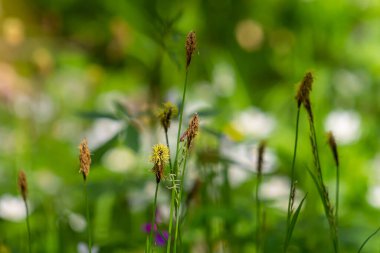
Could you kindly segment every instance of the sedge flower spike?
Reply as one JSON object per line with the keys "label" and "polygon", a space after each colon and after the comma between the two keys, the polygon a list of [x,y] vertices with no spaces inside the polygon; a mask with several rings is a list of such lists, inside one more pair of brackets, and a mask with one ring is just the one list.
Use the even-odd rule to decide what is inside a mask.
{"label": "sedge flower spike", "polygon": [[332,132],[330,130],[327,134],[328,143],[333,154],[334,159],[337,167],[338,165],[339,167],[339,159],[337,147],[336,141],[334,136]]}
{"label": "sedge flower spike", "polygon": [[24,172],[25,171],[21,171],[23,170],[19,171],[18,180],[18,184],[20,192],[24,201],[26,201],[27,198],[28,188],[26,176]]}
{"label": "sedge flower spike", "polygon": [[310,93],[312,90],[312,86],[314,79],[314,78],[311,72],[307,72],[304,77],[298,89],[296,96],[297,104],[297,105],[299,109],[302,103],[304,106],[311,120],[312,122],[313,120],[313,115],[311,107],[310,97]]}
{"label": "sedge flower spike", "polygon": [[164,169],[166,164],[168,163],[170,154],[167,146],[163,144],[157,144],[153,146],[152,150],[152,154],[150,158],[150,160],[154,165],[152,169],[153,173],[155,173],[157,183],[159,183],[163,177],[164,175]]}
{"label": "sedge flower spike", "polygon": [[309,100],[309,96],[312,89],[313,77],[311,72],[307,72],[304,77],[298,89],[296,96],[298,107],[302,104],[306,105],[305,104],[306,101]]}
{"label": "sedge flower spike", "polygon": [[169,128],[171,123],[171,119],[175,118],[178,114],[178,109],[174,104],[170,102],[167,102],[163,104],[163,105],[159,110],[157,114],[158,117],[163,128],[164,128],[165,132],[167,132]]}
{"label": "sedge flower spike", "polygon": [[83,139],[79,146],[80,153],[79,158],[80,164],[80,168],[79,172],[82,173],[84,180],[87,178],[90,171],[91,160],[91,156],[90,151],[88,147],[88,144],[87,139]]}
{"label": "sedge flower spike", "polygon": [[196,49],[196,43],[197,45],[196,39],[196,35],[194,31],[192,31],[188,33],[186,40],[185,49],[186,47],[186,70],[189,66],[192,58],[192,56]]}
{"label": "sedge flower spike", "polygon": [[187,148],[188,149],[190,149],[194,140],[197,135],[199,131],[199,118],[198,114],[194,114],[194,115],[191,120],[188,128],[184,133],[180,139],[180,141],[184,141],[186,137],[187,140],[186,142]]}

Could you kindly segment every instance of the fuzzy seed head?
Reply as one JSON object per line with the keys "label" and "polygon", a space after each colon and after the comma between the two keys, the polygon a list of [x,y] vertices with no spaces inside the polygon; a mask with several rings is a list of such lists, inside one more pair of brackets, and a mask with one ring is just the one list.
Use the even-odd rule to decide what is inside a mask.
{"label": "fuzzy seed head", "polygon": [[188,33],[185,46],[186,48],[186,70],[189,66],[191,61],[192,56],[196,49],[196,43],[197,45],[196,39],[196,35],[194,31],[192,31]]}
{"label": "fuzzy seed head", "polygon": [[197,135],[199,131],[199,117],[197,113],[192,117],[192,118],[189,124],[189,126],[180,139],[180,141],[184,141],[186,137],[187,140],[186,145],[187,145],[187,149],[190,149],[194,140]]}
{"label": "fuzzy seed head", "polygon": [[163,128],[164,128],[165,132],[167,132],[169,128],[171,123],[171,119],[175,118],[178,114],[178,109],[174,104],[170,102],[165,102],[159,110],[157,114],[158,117]]}
{"label": "fuzzy seed head", "polygon": [[328,143],[333,154],[334,159],[337,167],[338,165],[339,167],[339,158],[338,154],[336,141],[334,136],[332,132],[330,131],[327,133]]}
{"label": "fuzzy seed head", "polygon": [[28,188],[26,176],[23,170],[21,170],[19,171],[18,180],[18,184],[20,192],[24,201],[26,201],[27,198]]}
{"label": "fuzzy seed head", "polygon": [[169,148],[166,145],[162,144],[157,144],[153,146],[152,150],[152,154],[150,158],[150,160],[154,165],[152,169],[156,176],[156,182],[159,183],[164,176],[164,169],[169,160],[170,154]]}
{"label": "fuzzy seed head", "polygon": [[298,106],[299,108],[301,104],[305,104],[304,105],[306,108],[308,103],[310,106],[310,93],[312,89],[313,77],[312,73],[311,72],[307,72],[302,81],[298,89],[296,97],[296,98]]}
{"label": "fuzzy seed head", "polygon": [[88,147],[88,144],[87,139],[83,139],[79,146],[80,154],[79,156],[80,168],[79,172],[82,173],[84,180],[86,180],[90,171],[91,160],[91,156],[90,151]]}

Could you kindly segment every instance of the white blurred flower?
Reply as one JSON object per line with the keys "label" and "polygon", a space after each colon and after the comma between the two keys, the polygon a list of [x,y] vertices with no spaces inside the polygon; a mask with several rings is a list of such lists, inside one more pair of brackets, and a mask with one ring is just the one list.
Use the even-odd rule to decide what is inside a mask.
{"label": "white blurred flower", "polygon": [[166,202],[165,204],[159,204],[157,208],[158,212],[158,217],[157,215],[156,219],[158,223],[167,222],[169,220],[170,216],[170,204],[169,206]]}
{"label": "white blurred flower", "polygon": [[152,180],[149,182],[145,184],[144,188],[140,188],[131,190],[127,193],[127,200],[129,203],[132,210],[133,211],[140,211],[144,209],[153,200],[156,184],[152,173]]}
{"label": "white blurred flower", "polygon": [[134,151],[127,147],[123,147],[119,146],[121,147],[116,147],[111,149],[107,151],[102,158],[102,162],[105,167],[111,171],[116,172],[125,172],[132,168],[136,165],[136,155]]}
{"label": "white blurred flower", "polygon": [[216,94],[223,97],[228,97],[232,95],[233,95],[236,86],[235,79],[235,74],[232,67],[229,64],[225,63],[219,63],[214,67],[213,74],[213,88]]}
{"label": "white blurred flower", "polygon": [[[77,252],[80,253],[89,253],[89,251],[87,243],[81,242],[79,244],[78,242],[77,248]],[[97,253],[100,252],[99,248],[98,246],[94,246],[91,248],[91,252],[93,253]]]}
{"label": "white blurred flower", "polygon": [[376,208],[379,208],[380,210],[380,185],[375,185],[370,188],[367,193],[367,200],[370,205]]}
{"label": "white blurred flower", "polygon": [[[197,113],[202,110],[211,109],[213,108],[211,104],[207,101],[199,99],[193,99],[195,100],[189,99],[186,103],[186,105],[184,109],[184,122],[182,122],[186,124],[185,122],[185,120],[191,118],[194,113]],[[187,126],[185,124],[185,126],[186,128]]]}
{"label": "white blurred flower", "polygon": [[39,170],[41,171],[36,171],[34,174],[34,180],[39,187],[47,194],[53,195],[57,193],[61,185],[61,181],[60,178],[48,170]]}
{"label": "white blurred flower", "polygon": [[[260,187],[259,192],[259,196],[264,199],[271,201],[271,205],[276,208],[280,209],[287,212],[288,204],[288,199],[290,192],[290,180],[286,177],[277,176],[273,176],[268,179],[263,181]],[[294,205],[296,207],[298,206],[302,198],[304,197],[302,192],[296,189],[296,193]]]}
{"label": "white blurred flower", "polygon": [[17,116],[21,118],[31,118],[40,123],[45,123],[51,120],[55,113],[55,106],[50,96],[46,95],[47,94],[42,94],[37,97],[33,97],[23,94],[19,94],[21,95],[15,96],[14,105],[14,109]]}
{"label": "white blurred flower", "polygon": [[89,144],[90,149],[95,149],[99,147],[105,143],[117,134],[124,127],[124,123],[120,121],[116,121],[107,119],[99,119],[94,122],[94,123],[92,127],[85,135],[87,137]]}
{"label": "white blurred flower", "polygon": [[233,119],[232,124],[233,128],[240,132],[244,136],[248,136],[256,138],[264,138],[268,137],[275,127],[276,123],[275,119],[271,116],[254,107],[252,107],[240,113]]}
{"label": "white blurred flower", "polygon": [[361,121],[360,116],[357,112],[353,111],[345,110],[338,110],[330,113],[327,117],[325,121],[325,131],[332,131],[338,143],[343,145],[351,143],[355,141],[360,138],[361,132]]}
{"label": "white blurred flower", "polygon": [[[234,162],[234,164],[230,166],[229,172],[229,176],[232,186],[237,186],[249,179],[253,173],[256,173],[257,169],[258,149],[258,145],[238,144],[232,142],[226,139],[222,139],[221,152],[222,156],[226,157]],[[277,166],[277,157],[274,152],[270,148],[266,148],[264,153],[263,162],[263,173],[265,174],[273,172]]]}
{"label": "white blurred flower", "polygon": [[340,93],[339,94],[348,98],[352,98],[354,96],[361,94],[364,89],[366,88],[367,84],[366,79],[354,72],[345,69],[341,69],[337,71],[336,71],[333,78],[333,81],[336,86],[336,91]]}
{"label": "white blurred flower", "polygon": [[69,224],[72,230],[76,232],[82,232],[86,229],[87,225],[86,219],[81,215],[79,214],[74,213],[70,213],[68,216],[68,218]]}
{"label": "white blurred flower", "polygon": [[253,176],[253,174],[247,170],[240,167],[236,165],[232,165],[229,167],[228,174],[229,181],[232,187],[234,188],[240,185],[249,179]]}
{"label": "white blurred flower", "polygon": [[[10,194],[6,194],[0,197],[0,217],[6,220],[17,222],[18,221],[24,220],[26,216],[26,211],[24,202],[22,198],[9,195]],[[31,211],[30,204],[29,207],[29,212]]]}

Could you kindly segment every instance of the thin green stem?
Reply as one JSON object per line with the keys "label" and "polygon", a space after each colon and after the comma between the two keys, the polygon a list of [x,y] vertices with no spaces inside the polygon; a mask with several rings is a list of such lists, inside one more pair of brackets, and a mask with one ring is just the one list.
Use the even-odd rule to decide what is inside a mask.
{"label": "thin green stem", "polygon": [[188,72],[188,68],[186,71],[184,87],[181,106],[180,112],[179,125],[178,129],[177,138],[176,152],[174,164],[174,171],[176,175],[178,170],[177,164],[178,166],[178,153],[180,141],[181,130],[183,115],[183,111],[184,111],[186,95],[187,88]]}
{"label": "thin green stem", "polygon": [[152,217],[151,228],[149,238],[149,246],[148,253],[153,252],[152,250],[153,240],[153,232],[155,228],[156,224],[155,219],[156,219],[156,215],[157,199],[159,183],[156,183],[155,196],[154,195],[153,212]]}
{"label": "thin green stem", "polygon": [[26,221],[28,237],[28,252],[30,253],[32,252],[31,247],[31,236],[29,220],[29,210],[28,205],[26,199],[24,199],[24,201],[26,212]]}
{"label": "thin green stem", "polygon": [[287,248],[289,240],[290,240],[289,235],[290,223],[294,201],[292,198],[295,196],[291,196],[295,193],[295,165],[297,149],[298,140],[299,124],[300,110],[300,106],[298,106],[297,111],[296,122],[295,139],[293,157],[292,161],[291,176],[291,186],[290,190],[288,203],[287,218],[287,228],[285,241],[284,246],[284,252],[287,252]]}
{"label": "thin green stem", "polygon": [[359,249],[358,252],[359,253],[360,253],[369,240],[374,236],[380,231],[380,227],[368,237],[366,239],[362,244]]}
{"label": "thin green stem", "polygon": [[178,234],[180,219],[180,209],[183,193],[184,179],[186,168],[187,159],[188,153],[188,149],[186,149],[185,154],[184,164],[183,167],[180,184],[179,198],[178,201],[178,208],[176,220],[175,236],[174,245],[174,253],[176,253],[177,247],[177,242]]}
{"label": "thin green stem", "polygon": [[87,182],[88,181],[84,180],[84,191],[85,199],[86,211],[86,215],[88,227],[88,247],[89,253],[91,253],[92,249],[91,229],[90,216],[89,210],[88,195],[87,186]]}
{"label": "thin green stem", "polygon": [[336,168],[336,194],[335,211],[335,217],[336,233],[337,245],[339,251],[339,225],[338,221],[339,215],[338,211],[339,209],[339,190],[340,172],[339,165],[337,165]]}
{"label": "thin green stem", "polygon": [[[180,112],[179,116],[180,116],[177,136],[176,151],[174,163],[172,170],[173,177],[177,177],[178,165],[178,157],[180,140],[182,121],[183,117],[183,113],[185,105],[186,92],[187,88],[188,72],[188,67],[186,70],[182,100],[181,105]],[[170,216],[169,221],[169,233],[168,240],[167,253],[170,253],[171,244],[172,236],[172,230],[174,211],[175,201],[175,182],[173,182],[173,186],[172,190],[171,199]]]}
{"label": "thin green stem", "polygon": [[326,217],[328,220],[330,231],[331,236],[335,253],[338,253],[339,251],[337,232],[336,221],[335,216],[331,209],[331,206],[327,190],[324,184],[320,162],[315,128],[313,118],[309,115],[310,134],[310,138],[314,159],[314,164],[316,168],[317,176],[319,182],[315,183],[318,183],[321,189],[321,199],[323,203]]}
{"label": "thin green stem", "polygon": [[261,203],[259,195],[259,190],[261,182],[262,176],[260,172],[258,172],[257,177],[256,190],[255,194],[256,202],[256,226],[257,224],[256,233],[256,252],[259,253],[261,248]]}
{"label": "thin green stem", "polygon": [[173,211],[175,203],[175,190],[173,187],[172,191],[171,202],[170,208],[170,212],[169,229],[169,235],[168,240],[167,253],[170,253],[171,243],[171,234],[173,222]]}
{"label": "thin green stem", "polygon": [[[165,131],[165,134],[166,144],[169,150],[170,150],[168,135],[167,131]],[[172,163],[170,154],[169,157],[170,174],[171,173],[173,173]]]}

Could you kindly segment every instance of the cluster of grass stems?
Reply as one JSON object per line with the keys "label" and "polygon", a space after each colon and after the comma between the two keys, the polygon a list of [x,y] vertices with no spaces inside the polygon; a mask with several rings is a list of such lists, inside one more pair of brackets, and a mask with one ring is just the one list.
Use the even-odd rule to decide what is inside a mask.
{"label": "cluster of grass stems", "polygon": [[[184,217],[183,203],[185,177],[188,158],[194,137],[197,135],[199,123],[198,115],[193,115],[188,128],[183,134],[182,127],[191,59],[196,46],[195,32],[190,32],[187,37],[186,44],[186,65],[182,99],[179,114],[179,123],[174,162],[170,156],[168,132],[171,119],[177,116],[178,112],[177,108],[169,102],[165,104],[158,116],[165,133],[166,145],[159,144],[154,147],[151,159],[154,165],[152,170],[156,176],[156,185],[153,203],[152,217],[150,225],[150,231],[147,236],[145,252],[150,253],[154,251],[155,243],[153,237],[154,231],[157,227],[156,218],[157,200],[159,185],[164,175],[165,168],[168,164],[170,171],[169,176],[171,195],[168,233],[166,253],[182,252],[180,239],[181,221]],[[308,117],[310,142],[313,158],[313,169],[306,168],[319,194],[329,227],[332,245],[335,253],[340,252],[338,231],[340,166],[336,142],[332,132],[328,133],[328,143],[331,149],[335,163],[336,173],[335,206],[333,206],[323,178],[323,173],[320,161],[315,126],[315,122],[310,99],[310,93],[312,89],[313,77],[312,73],[307,72],[300,85],[296,96],[297,106],[294,147],[290,175],[290,189],[288,202],[285,237],[283,245],[283,253],[288,252],[289,245],[301,210],[307,197],[307,192],[296,207],[295,205],[297,181],[296,176],[296,163],[298,139],[301,109],[304,108]],[[256,213],[256,234],[255,239],[256,253],[264,252],[265,215],[259,193],[262,177],[262,172],[266,142],[262,141],[258,146],[257,177],[255,193]],[[92,244],[87,182],[91,161],[90,153],[85,138],[80,145],[80,171],[83,176],[88,236],[88,248],[90,253],[92,249]],[[28,252],[32,253],[32,244],[29,220],[29,212],[27,200],[27,186],[25,173],[20,171],[18,184],[25,204],[28,241]],[[380,229],[379,227],[375,232],[368,236],[358,250],[360,253],[366,244]]]}

